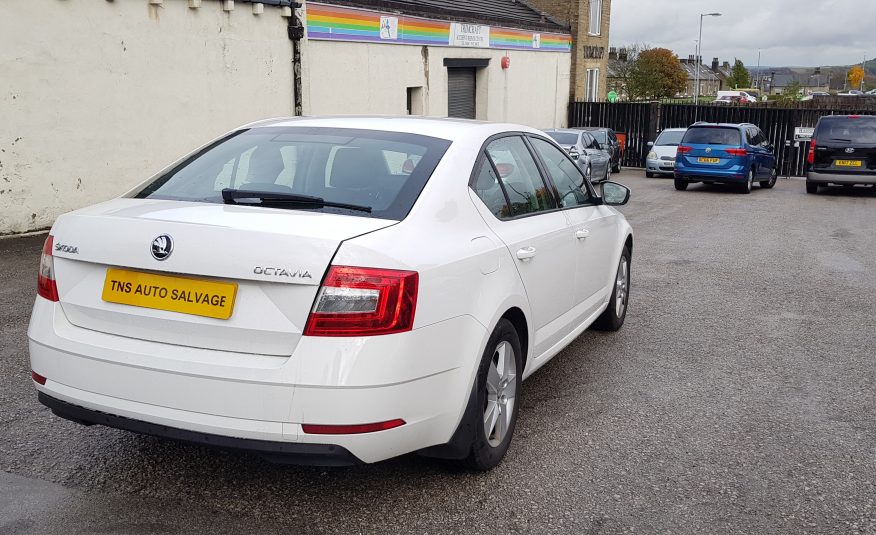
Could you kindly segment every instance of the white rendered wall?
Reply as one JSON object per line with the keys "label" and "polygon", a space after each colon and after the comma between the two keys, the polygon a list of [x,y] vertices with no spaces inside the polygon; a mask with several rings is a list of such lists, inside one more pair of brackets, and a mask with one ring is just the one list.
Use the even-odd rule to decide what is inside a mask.
{"label": "white rendered wall", "polygon": [[223,11],[223,1],[203,0],[199,9],[189,9],[187,0],[164,0],[163,5],[150,5],[148,0],[0,0],[0,234],[16,233],[48,227],[63,212],[117,196],[183,154],[241,124],[268,117],[293,114],[292,46],[279,8],[265,6],[263,15],[254,15],[251,4],[237,3],[233,11]]}
{"label": "white rendered wall", "polygon": [[[507,121],[543,128],[565,126],[569,97],[571,56],[567,53],[415,46],[309,40],[304,45],[304,79],[303,83],[304,113],[309,115],[374,113],[398,115],[406,113],[406,87],[424,87],[424,115],[441,117],[447,115],[447,69],[444,65],[444,58],[490,58],[489,66],[479,71],[477,81],[477,101],[478,119],[493,121]],[[507,54],[511,60],[510,69],[501,69],[501,58]]]}

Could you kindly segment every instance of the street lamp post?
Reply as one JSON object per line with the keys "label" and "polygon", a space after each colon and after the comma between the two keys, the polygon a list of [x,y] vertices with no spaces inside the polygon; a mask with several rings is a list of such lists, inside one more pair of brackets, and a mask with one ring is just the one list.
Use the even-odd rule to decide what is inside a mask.
{"label": "street lamp post", "polygon": [[700,15],[698,50],[697,56],[695,59],[696,79],[695,88],[695,106],[698,106],[700,91],[700,67],[702,52],[702,30],[704,17],[711,16],[717,17],[723,15],[720,13],[708,13]]}

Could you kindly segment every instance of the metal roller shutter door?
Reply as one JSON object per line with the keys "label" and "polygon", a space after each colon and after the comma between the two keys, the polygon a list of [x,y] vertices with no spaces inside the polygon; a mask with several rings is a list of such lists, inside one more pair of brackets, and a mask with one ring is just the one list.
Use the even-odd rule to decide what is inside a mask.
{"label": "metal roller shutter door", "polygon": [[448,116],[451,117],[469,119],[475,119],[475,81],[476,69],[472,67],[448,67]]}

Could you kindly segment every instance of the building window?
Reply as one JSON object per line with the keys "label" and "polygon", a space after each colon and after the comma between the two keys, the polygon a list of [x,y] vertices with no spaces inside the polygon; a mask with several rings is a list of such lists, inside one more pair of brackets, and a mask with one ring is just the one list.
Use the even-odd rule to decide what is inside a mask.
{"label": "building window", "polygon": [[590,0],[589,34],[595,36],[601,35],[602,0]]}
{"label": "building window", "polygon": [[598,67],[593,69],[587,69],[586,86],[586,101],[595,101],[599,100],[599,71]]}

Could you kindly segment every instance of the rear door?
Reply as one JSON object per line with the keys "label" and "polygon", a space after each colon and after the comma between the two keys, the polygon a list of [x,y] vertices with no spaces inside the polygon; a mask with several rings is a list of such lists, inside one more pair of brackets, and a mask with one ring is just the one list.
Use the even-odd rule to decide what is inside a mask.
{"label": "rear door", "polygon": [[473,188],[494,216],[485,216],[485,221],[507,247],[527,292],[535,333],[535,354],[539,355],[556,343],[569,332],[573,319],[570,315],[575,289],[575,272],[576,260],[575,239],[564,212],[557,209],[556,200],[541,175],[537,165],[521,135],[498,137],[487,144]]}
{"label": "rear door", "polygon": [[831,116],[820,119],[812,143],[815,146],[812,171],[835,174],[864,175],[876,175],[876,116]]}

